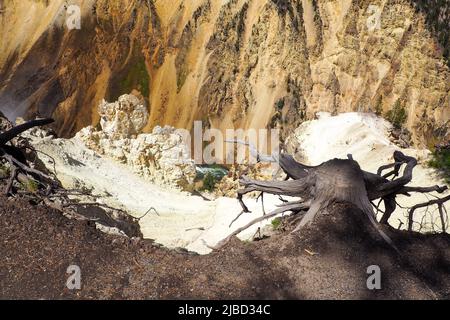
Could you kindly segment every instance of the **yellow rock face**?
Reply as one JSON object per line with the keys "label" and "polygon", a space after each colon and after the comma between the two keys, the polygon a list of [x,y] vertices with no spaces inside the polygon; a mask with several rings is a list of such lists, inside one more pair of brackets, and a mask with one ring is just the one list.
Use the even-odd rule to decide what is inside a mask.
{"label": "yellow rock face", "polygon": [[[156,0],[152,1],[122,0],[111,1],[99,0],[81,1],[81,30],[67,30],[66,21],[69,16],[63,0],[5,0],[0,2],[0,109],[10,117],[25,115],[32,116],[37,113],[56,117],[60,134],[69,136],[90,124],[96,125],[99,121],[95,108],[103,98],[112,102],[123,94],[138,90],[147,99],[150,117],[145,131],[150,132],[155,125],[167,125],[191,129],[194,120],[208,121],[211,126],[223,129],[236,127],[245,128],[281,127],[286,133],[306,119],[311,119],[317,111],[339,112],[376,110],[384,114],[399,100],[408,114],[406,125],[413,134],[413,138],[417,145],[431,144],[444,137],[450,117],[449,96],[449,71],[438,43],[426,26],[424,16],[413,8],[410,1],[353,0]],[[379,25],[371,23],[375,13],[379,13]]]}

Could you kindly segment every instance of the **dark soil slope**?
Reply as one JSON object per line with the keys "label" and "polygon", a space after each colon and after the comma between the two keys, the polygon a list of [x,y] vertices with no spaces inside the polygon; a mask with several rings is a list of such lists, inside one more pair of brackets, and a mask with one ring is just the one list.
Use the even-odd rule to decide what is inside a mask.
{"label": "dark soil slope", "polygon": [[[150,241],[124,239],[103,234],[88,223],[68,220],[55,211],[41,206],[33,206],[22,200],[9,200],[0,196],[0,298],[51,299],[124,299],[207,298],[342,299],[435,299],[450,298],[450,237],[446,235],[409,235],[393,230],[387,230],[402,253],[401,257],[382,241],[360,212],[345,205],[337,205],[331,210],[332,214],[318,217],[313,226],[295,235],[284,232],[258,242],[246,243],[234,240],[221,250],[206,256],[197,256],[170,251],[155,245]],[[66,289],[67,267],[73,264],[79,265],[82,273],[82,288],[79,292]],[[382,290],[371,291],[366,288],[367,267],[374,264],[381,267]]]}

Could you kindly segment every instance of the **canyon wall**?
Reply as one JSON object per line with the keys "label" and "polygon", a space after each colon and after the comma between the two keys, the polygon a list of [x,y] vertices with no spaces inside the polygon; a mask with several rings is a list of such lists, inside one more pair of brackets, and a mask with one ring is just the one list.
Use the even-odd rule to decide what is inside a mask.
{"label": "canyon wall", "polygon": [[[57,131],[64,136],[71,136],[85,126],[99,124],[97,106],[102,99],[113,101],[123,94],[138,91],[146,99],[150,117],[145,131],[150,132],[157,125],[191,128],[194,120],[202,120],[217,128],[257,128],[278,127],[287,133],[320,110],[335,113],[353,111],[372,111],[385,114],[397,104],[406,109],[407,119],[405,125],[412,133],[416,145],[431,145],[449,137],[450,104],[449,71],[444,54],[447,34],[437,36],[427,22],[426,11],[413,5],[411,0],[132,0],[92,0],[74,1],[52,0],[0,0],[0,110],[12,118],[19,115],[36,116],[54,116],[57,120]],[[71,3],[81,6],[81,30],[67,30],[66,21],[70,15],[66,10]],[[380,24],[373,18],[380,12]],[[442,14],[444,26],[449,17]]]}

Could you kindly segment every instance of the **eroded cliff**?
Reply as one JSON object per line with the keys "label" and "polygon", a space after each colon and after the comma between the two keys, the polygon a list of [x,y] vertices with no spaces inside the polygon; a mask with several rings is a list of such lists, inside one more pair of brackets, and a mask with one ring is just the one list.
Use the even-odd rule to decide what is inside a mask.
{"label": "eroded cliff", "polygon": [[[102,98],[112,101],[124,94],[138,89],[147,100],[150,117],[145,131],[150,132],[156,124],[190,128],[194,120],[208,121],[211,126],[224,129],[233,127],[252,128],[280,127],[286,132],[313,117],[317,111],[341,112],[370,110],[385,113],[398,102],[407,112],[407,124],[417,145],[431,144],[448,137],[449,105],[449,72],[444,55],[446,42],[427,25],[426,11],[416,9],[409,0],[182,0],[167,1],[119,0],[114,1],[96,0],[70,2],[61,0],[2,0],[0,8],[0,109],[11,117],[19,115],[53,115],[56,119],[59,133],[68,137],[89,124],[96,125],[100,121],[95,109]],[[81,30],[70,30],[66,27],[67,7],[71,4],[80,4],[82,11]],[[381,13],[379,28],[371,25],[376,12]],[[441,15],[444,24],[449,21],[445,13]]]}

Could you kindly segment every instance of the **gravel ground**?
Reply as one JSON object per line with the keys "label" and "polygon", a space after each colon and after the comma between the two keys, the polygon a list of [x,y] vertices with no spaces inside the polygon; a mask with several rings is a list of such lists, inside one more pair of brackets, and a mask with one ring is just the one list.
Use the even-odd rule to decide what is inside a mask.
{"label": "gravel ground", "polygon": [[[389,233],[401,252],[400,256],[380,240],[361,213],[345,205],[337,205],[331,210],[332,214],[319,216],[315,223],[300,233],[293,235],[287,231],[280,231],[268,239],[250,243],[234,239],[223,249],[204,256],[192,255],[182,251],[171,251],[161,247],[148,240],[129,239],[110,236],[99,232],[91,223],[68,220],[57,211],[41,206],[35,206],[22,199],[9,199],[0,195],[0,299],[247,299],[446,299],[450,298],[450,237],[446,235],[410,235],[390,229],[384,230]],[[373,291],[366,289],[367,267],[374,264],[381,267],[382,289]],[[82,290],[73,291],[66,288],[67,268],[71,265],[78,265],[81,269]]]}

